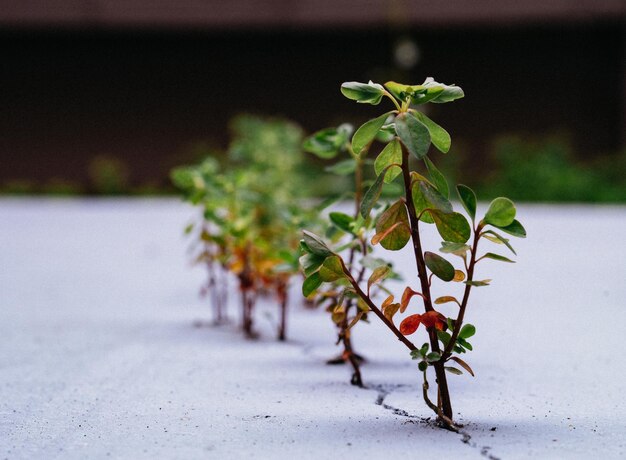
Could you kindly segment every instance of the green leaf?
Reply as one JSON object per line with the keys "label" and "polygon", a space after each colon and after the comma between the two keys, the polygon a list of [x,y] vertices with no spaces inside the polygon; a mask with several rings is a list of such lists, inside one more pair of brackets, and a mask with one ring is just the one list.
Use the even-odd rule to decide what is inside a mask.
{"label": "green leaf", "polygon": [[305,278],[311,275],[319,269],[324,262],[325,257],[313,254],[306,254],[301,256],[299,260],[300,266],[302,267]]}
{"label": "green leaf", "polygon": [[377,134],[376,136],[376,140],[382,143],[387,143],[391,141],[395,138],[396,134],[395,129],[395,123],[390,123],[383,126]]}
{"label": "green leaf", "polygon": [[447,84],[443,91],[434,99],[430,102],[437,103],[445,103],[453,101],[464,97],[464,91],[459,87],[453,85],[449,86]]}
{"label": "green leaf", "polygon": [[350,175],[354,173],[356,169],[356,161],[353,159],[349,159],[347,160],[343,160],[325,168],[325,171],[333,173],[339,175],[343,176]]}
{"label": "green leaf", "polygon": [[472,220],[473,222],[475,219],[477,204],[477,199],[474,191],[470,188],[460,183],[457,187],[457,192],[463,206]]}
{"label": "green leaf", "polygon": [[470,281],[465,281],[464,284],[476,287],[480,287],[487,286],[489,285],[491,280],[473,281],[474,280]]}
{"label": "green leaf", "polygon": [[489,230],[482,233],[481,237],[487,238],[488,240],[506,245],[513,253],[513,254],[517,255],[515,251],[511,245],[510,244],[508,239],[491,230]]}
{"label": "green leaf", "polygon": [[338,212],[332,212],[329,214],[329,218],[334,225],[340,229],[348,233],[353,233],[353,229],[351,225],[354,223],[354,218],[344,213]]}
{"label": "green leaf", "polygon": [[444,176],[436,167],[426,155],[424,159],[428,172],[433,183],[439,192],[447,199],[449,198],[449,189],[447,181]]}
{"label": "green leaf", "polygon": [[398,139],[394,139],[393,141],[386,145],[376,159],[374,163],[375,172],[378,177],[386,167],[390,166],[384,177],[384,181],[388,183],[392,182],[402,171],[399,166],[391,166],[396,164],[402,165],[402,153],[400,141]]}
{"label": "green leaf", "polygon": [[448,333],[444,331],[438,330],[436,330],[437,335],[439,339],[444,345],[445,346],[447,346],[451,339],[451,335]]}
{"label": "green leaf", "polygon": [[340,257],[335,255],[333,256],[327,257],[319,270],[319,274],[322,281],[327,282],[331,282],[345,277],[342,266]]}
{"label": "green leaf", "polygon": [[[340,229],[333,225],[329,225],[326,229],[324,236],[325,238],[330,240],[334,240],[343,233]],[[341,251],[336,251],[339,252]]]}
{"label": "green leaf", "polygon": [[471,234],[471,229],[469,224],[463,215],[455,212],[451,213],[445,213],[439,210],[431,210],[429,211],[434,221],[440,236],[446,241],[450,242],[463,243],[467,242]]}
{"label": "green leaf", "polygon": [[505,227],[497,227],[501,230],[507,233],[517,237],[524,238],[527,236],[526,231],[520,222],[514,219],[512,223]]}
{"label": "green leaf", "polygon": [[495,226],[499,228],[506,227],[512,224],[515,218],[516,212],[515,206],[513,202],[507,198],[499,197],[492,201],[486,214],[485,215],[484,221],[488,224]]}
{"label": "green leaf", "polygon": [[445,370],[453,374],[458,375],[462,375],[463,373],[462,371],[454,367],[450,366],[445,366]]}
{"label": "green leaf", "polygon": [[462,89],[455,85],[448,85],[436,82],[432,77],[428,77],[422,85],[425,88],[431,89],[436,88],[443,88],[438,94],[436,98],[432,99],[431,102],[436,103],[445,103],[453,101],[460,98],[464,97],[464,93]]}
{"label": "green leaf", "polygon": [[322,282],[319,272],[315,272],[304,280],[302,287],[302,292],[304,297],[308,297],[314,292],[321,286]]}
{"label": "green leaf", "polygon": [[372,273],[368,280],[367,287],[368,285],[368,293],[371,287],[371,286],[377,284],[389,275],[392,269],[387,265],[383,265],[376,268]]}
{"label": "green leaf", "polygon": [[193,178],[194,174],[192,169],[189,167],[177,167],[170,172],[170,178],[176,187],[180,188],[182,190],[186,190],[194,188],[194,182]]}
{"label": "green leaf", "polygon": [[402,113],[396,117],[395,125],[396,127],[396,133],[411,154],[413,154],[416,158],[421,159],[427,154],[431,141],[430,134],[426,126],[422,123],[410,113]]}
{"label": "green leaf", "polygon": [[429,352],[425,357],[428,362],[433,362],[437,361],[441,358],[441,354],[437,352]]}
{"label": "green leaf", "polygon": [[299,262],[297,257],[298,251],[294,251],[287,249],[277,250],[277,256],[285,262],[291,263],[295,263]]}
{"label": "green leaf", "polygon": [[388,250],[395,251],[404,248],[411,236],[409,228],[409,222],[406,207],[402,200],[399,200],[381,214],[376,223],[376,233],[380,235],[396,224],[400,223],[380,241],[381,246]]}
{"label": "green leaf", "polygon": [[361,155],[368,148],[387,119],[392,112],[388,112],[374,119],[368,121],[358,128],[352,139],[352,146],[353,152],[357,155]]}
{"label": "green leaf", "polygon": [[467,339],[471,337],[476,333],[476,329],[474,325],[470,324],[465,324],[461,329],[458,335],[459,338],[463,339]]}
{"label": "green leaf", "polygon": [[342,125],[337,128],[328,128],[317,132],[305,139],[303,143],[303,149],[308,152],[316,155],[321,158],[327,159],[335,157],[342,148],[348,141],[352,130],[350,125]]}
{"label": "green leaf", "polygon": [[422,215],[421,220],[427,223],[434,223],[434,218],[427,212],[422,212],[428,209],[438,210],[444,213],[452,213],[453,208],[450,202],[429,182],[425,180],[419,180],[419,182],[412,184],[412,196],[417,215]]}
{"label": "green leaf", "polygon": [[184,230],[184,234],[186,235],[190,234],[193,230],[195,225],[194,223],[189,223],[189,224],[185,226]]}
{"label": "green leaf", "polygon": [[359,261],[361,265],[371,270],[375,270],[379,266],[387,263],[384,259],[368,255],[364,257]]}
{"label": "green leaf", "polygon": [[391,81],[384,84],[385,88],[395,97],[402,102],[405,102],[411,95],[414,91],[413,87],[409,85],[402,84]]}
{"label": "green leaf", "polygon": [[432,144],[443,153],[447,153],[451,146],[451,138],[449,134],[446,130],[429,118],[422,112],[412,111],[412,112],[427,128],[430,134]]}
{"label": "green leaf", "polygon": [[426,371],[428,367],[428,363],[425,361],[420,361],[418,364],[418,369],[422,372]]}
{"label": "green leaf", "polygon": [[401,84],[391,81],[384,84],[388,91],[401,101],[404,102],[409,98],[413,104],[423,104],[436,98],[445,90],[444,86],[446,85],[426,87],[422,85],[409,85]]}
{"label": "green leaf", "polygon": [[326,257],[332,254],[332,252],[320,237],[304,229],[303,234],[303,240],[310,253],[321,256]]}
{"label": "green leaf", "polygon": [[439,250],[440,252],[453,254],[461,257],[465,255],[467,251],[471,249],[468,245],[461,243],[455,243],[443,241],[442,246]]}
{"label": "green leaf", "polygon": [[460,346],[472,351],[473,349],[472,345],[464,339],[460,337],[457,337],[457,342]]}
{"label": "green leaf", "polygon": [[482,256],[482,258],[486,258],[498,261],[506,262],[510,263],[514,263],[516,262],[512,260],[500,255],[493,253],[486,253],[486,254]]}
{"label": "green leaf", "polygon": [[421,85],[417,85],[416,89],[411,98],[411,102],[416,105],[424,104],[433,100],[437,98],[444,90],[442,87],[425,88]]}
{"label": "green leaf", "polygon": [[360,206],[360,210],[361,216],[365,219],[367,219],[372,209],[379,198],[381,194],[384,181],[384,177],[389,166],[380,173],[370,188],[366,192],[364,196]]}
{"label": "green leaf", "polygon": [[444,281],[450,281],[454,278],[455,270],[451,263],[442,257],[434,253],[428,251],[424,253],[424,258],[426,266],[431,270],[431,272]]}
{"label": "green leaf", "polygon": [[368,83],[352,82],[346,82],[341,85],[341,91],[343,95],[349,99],[354,100],[360,103],[367,103],[373,105],[378,105],[383,97],[384,89],[382,85],[374,83],[370,80]]}

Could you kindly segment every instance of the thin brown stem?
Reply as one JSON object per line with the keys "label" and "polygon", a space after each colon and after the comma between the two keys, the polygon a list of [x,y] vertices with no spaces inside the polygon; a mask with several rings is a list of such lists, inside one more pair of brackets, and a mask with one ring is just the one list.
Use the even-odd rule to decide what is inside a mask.
{"label": "thin brown stem", "polygon": [[[346,305],[344,318],[340,326],[339,340],[343,341],[344,351],[342,356],[344,360],[348,360],[353,368],[353,375],[351,379],[352,384],[362,387],[363,385],[360,369],[359,360],[354,353],[351,340],[351,333],[348,326],[348,319],[350,311],[354,305],[353,299],[349,299]],[[355,206],[354,217],[358,218],[362,199],[363,177],[363,163],[360,157],[355,155],[350,150],[356,162],[355,171]],[[356,246],[352,246],[350,250],[349,259],[349,266],[353,267],[354,261],[356,254]],[[364,257],[367,252],[367,243],[363,238],[359,238],[363,255]],[[362,267],[357,278],[357,283],[361,282],[365,273],[365,267]]]}
{"label": "thin brown stem", "polygon": [[423,398],[426,404],[438,417],[445,426],[448,429],[455,432],[458,432],[459,428],[452,419],[443,414],[441,406],[441,399],[440,392],[438,392],[438,405],[435,405],[430,399],[428,395],[429,385],[427,380],[426,371],[424,371],[424,380],[422,388]]}
{"label": "thin brown stem", "polygon": [[397,328],[382,312],[374,303],[371,299],[360,287],[343,262],[341,261],[343,271],[352,286],[355,290],[357,294],[390,330],[395,334],[399,341],[400,341],[412,351],[418,348],[402,334]]}
{"label": "thin brown stem", "polygon": [[361,374],[360,369],[359,360],[354,352],[352,348],[351,333],[347,326],[343,333],[344,352],[345,358],[349,361],[352,366],[353,370],[353,374],[351,378],[351,383],[356,386],[363,387],[363,383]]}
{"label": "thin brown stem", "polygon": [[278,288],[277,288],[279,303],[280,313],[280,317],[278,331],[278,335],[277,339],[280,341],[286,341],[287,317],[287,309],[288,301],[287,286],[286,282],[282,281],[278,281]]}
{"label": "thin brown stem", "polygon": [[228,293],[229,286],[228,285],[228,273],[226,268],[222,264],[220,267],[221,275],[221,282],[220,280],[221,291],[219,304],[220,304],[222,308],[221,313],[223,319],[227,320]]}
{"label": "thin brown stem", "polygon": [[355,161],[356,161],[355,172],[355,217],[358,217],[362,200],[363,192],[363,180],[362,161],[360,157],[356,156]]}
{"label": "thin brown stem", "polygon": [[[419,221],[413,199],[409,166],[409,154],[406,148],[402,145],[402,153],[403,157],[402,166],[402,172],[404,181],[406,205],[409,216],[409,220],[411,227],[411,236],[418,275],[422,290],[424,307],[426,312],[434,311],[431,301],[430,288],[419,232]],[[432,364],[435,369],[436,377],[438,386],[441,393],[443,415],[451,419],[453,415],[445,371],[443,361],[438,361]],[[433,352],[440,352],[439,342],[435,330],[431,328],[428,331],[431,348]]]}
{"label": "thin brown stem", "polygon": [[439,409],[430,399],[428,395],[429,385],[428,381],[427,380],[426,373],[424,370],[424,381],[422,386],[423,392],[423,398],[428,407],[432,410],[437,414],[439,414]]}
{"label": "thin brown stem", "polygon": [[[440,362],[445,362],[450,356],[461,329],[472,286],[470,284],[466,284],[462,301],[460,307],[458,315],[455,321],[455,326],[450,339],[441,356]],[[471,251],[470,262],[467,271],[467,278],[466,282],[471,282],[473,279],[474,270],[476,263],[476,255],[479,241],[481,234],[482,226],[480,223],[477,228],[474,229],[474,241]]]}

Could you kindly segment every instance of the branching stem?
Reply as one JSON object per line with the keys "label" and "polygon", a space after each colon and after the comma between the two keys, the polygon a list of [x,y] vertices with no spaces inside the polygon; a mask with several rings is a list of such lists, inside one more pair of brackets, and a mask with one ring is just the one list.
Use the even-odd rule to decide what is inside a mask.
{"label": "branching stem", "polygon": [[[455,321],[455,326],[450,339],[441,356],[440,362],[445,362],[450,356],[461,329],[471,290],[471,284],[466,284],[462,301],[460,307],[458,315]],[[477,261],[476,256],[479,240],[481,236],[482,224],[480,223],[474,230],[474,240],[472,245],[469,265],[467,269],[467,283],[473,281],[474,269]]]}
{"label": "branching stem", "polygon": [[357,294],[379,318],[396,336],[410,351],[417,350],[417,347],[400,332],[393,322],[389,320],[375,304],[372,300],[361,288],[341,259],[341,262],[343,271],[352,286],[355,290]]}

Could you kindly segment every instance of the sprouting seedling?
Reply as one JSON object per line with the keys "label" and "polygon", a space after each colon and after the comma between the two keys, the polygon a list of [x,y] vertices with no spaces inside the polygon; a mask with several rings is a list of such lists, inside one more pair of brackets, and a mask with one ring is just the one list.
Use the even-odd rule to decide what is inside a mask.
{"label": "sprouting seedling", "polygon": [[[299,242],[297,235],[306,213],[292,203],[301,196],[301,184],[297,177],[297,167],[301,157],[302,132],[296,125],[276,120],[264,120],[243,115],[233,121],[233,140],[228,151],[228,167],[221,171],[214,159],[209,159],[197,166],[176,169],[172,174],[173,180],[185,193],[188,200],[202,208],[202,220],[195,226],[202,230],[196,233],[203,246],[217,247],[216,251],[210,252],[211,260],[218,258],[222,266],[235,276],[239,284],[242,329],[248,337],[255,337],[254,310],[258,298],[268,293],[275,296],[279,304],[278,339],[286,340],[288,288],[291,277],[298,273]],[[209,269],[209,284],[216,289],[218,284]],[[202,168],[209,163],[213,168],[205,173]]]}
{"label": "sprouting seedling", "polygon": [[[348,267],[356,274],[356,282],[361,283],[364,279],[368,269],[372,269],[384,262],[369,255],[372,249],[369,239],[373,230],[373,220],[362,219],[359,212],[365,191],[364,170],[366,163],[366,152],[370,145],[358,146],[359,154],[355,153],[352,144],[354,129],[350,124],[343,124],[336,128],[328,128],[320,131],[305,139],[303,146],[305,150],[324,159],[335,159],[339,154],[339,161],[325,170],[339,176],[353,176],[354,180],[353,200],[355,209],[352,214],[336,211],[329,213],[329,225],[325,235],[334,241],[343,243],[336,251],[345,255]],[[338,343],[342,342],[343,350],[339,357],[328,361],[329,364],[349,362],[353,370],[351,383],[358,386],[364,386],[360,368],[363,357],[354,351],[352,339],[352,330],[359,321],[366,321],[368,308],[347,284],[343,277],[336,277],[331,268],[334,259],[330,259],[318,270],[319,277],[310,277],[303,285],[303,295],[310,296],[315,290],[319,303],[328,303],[327,309],[338,328]],[[305,276],[310,274],[310,270],[317,271],[318,256],[311,254],[305,254],[300,261]],[[317,283],[326,281],[328,288],[324,290],[317,290]],[[330,206],[334,200],[325,200],[322,207]],[[379,137],[387,136],[386,132],[380,131]]]}
{"label": "sprouting seedling", "polygon": [[251,117],[240,117],[233,122],[234,139],[229,150],[229,156],[238,169],[237,185],[234,192],[237,196],[231,207],[236,208],[239,219],[244,216],[246,221],[236,239],[238,261],[236,265],[241,287],[244,323],[244,329],[247,335],[253,335],[252,327],[254,306],[259,296],[267,292],[273,293],[279,302],[278,340],[286,340],[288,289],[289,279],[298,272],[299,243],[296,236],[305,212],[298,206],[293,205],[303,196],[302,181],[298,174],[298,168],[302,158],[302,133],[299,127],[291,123],[274,120],[261,120]]}
{"label": "sprouting seedling", "polygon": [[[335,279],[344,279],[356,295],[410,351],[423,375],[423,399],[447,428],[455,429],[446,372],[462,375],[462,369],[473,375],[471,367],[459,355],[473,348],[468,340],[475,332],[475,327],[464,322],[472,287],[487,286],[491,280],[478,280],[474,278],[476,264],[487,259],[512,263],[507,257],[489,252],[483,255],[478,255],[478,243],[482,239],[505,246],[514,253],[508,240],[499,231],[518,237],[526,237],[525,229],[516,219],[515,205],[507,198],[495,198],[482,220],[476,218],[477,198],[468,186],[460,185],[455,188],[471,222],[463,215],[453,210],[447,181],[428,156],[431,145],[443,153],[448,153],[452,140],[447,131],[416,108],[426,103],[447,103],[465,96],[459,86],[441,84],[428,77],[422,85],[406,85],[390,82],[385,84],[349,82],[342,85],[341,90],[346,97],[357,102],[377,105],[386,97],[395,108],[367,122],[357,130],[352,139],[352,149],[358,154],[378,139],[381,131],[392,133],[375,162],[377,178],[364,195],[359,210],[361,218],[367,221],[373,218],[376,233],[370,242],[391,251],[398,251],[411,242],[418,278],[405,288],[399,300],[392,294],[379,304],[371,295],[371,287],[388,276],[389,269],[383,264],[372,271],[365,288],[340,254],[319,237],[305,232],[302,246],[306,252],[317,257],[318,265],[310,265],[305,283],[320,286],[322,281],[322,267],[332,268]],[[381,214],[372,218],[371,213],[377,202],[386,182],[400,179],[405,193]],[[439,254],[423,249],[421,234],[427,224],[433,224],[443,240]],[[463,295],[458,299],[448,291],[439,297],[434,295],[434,277],[445,283],[464,283]],[[428,335],[428,341],[419,348],[407,337],[417,331],[420,324]],[[437,386],[436,404],[429,397],[428,369],[434,370]],[[397,327],[394,318],[414,308],[413,298],[421,301],[423,312],[408,314]],[[409,160],[411,156],[424,163],[423,173],[411,170]],[[448,254],[458,256],[463,265],[458,269],[447,259]],[[457,314],[445,315],[435,308],[452,308]],[[444,284],[447,291],[451,284]]]}
{"label": "sprouting seedling", "polygon": [[200,211],[197,221],[188,224],[184,232],[192,238],[191,250],[193,263],[205,265],[207,272],[207,279],[201,290],[202,295],[210,295],[213,311],[213,322],[218,325],[227,321],[227,314],[226,310],[228,301],[227,248],[223,232],[223,222],[219,214],[219,210],[223,203],[222,183],[217,162],[212,158],[208,158],[198,165],[175,168],[171,173],[172,182],[182,191],[185,200],[198,207]]}

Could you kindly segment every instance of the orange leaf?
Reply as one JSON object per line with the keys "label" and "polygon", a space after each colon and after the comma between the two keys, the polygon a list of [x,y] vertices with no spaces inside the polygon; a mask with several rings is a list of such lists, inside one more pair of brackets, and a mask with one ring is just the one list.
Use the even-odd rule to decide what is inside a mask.
{"label": "orange leaf", "polygon": [[455,270],[455,274],[453,280],[451,281],[459,282],[463,281],[465,278],[465,273],[459,270]]}
{"label": "orange leaf", "polygon": [[417,329],[422,319],[422,315],[418,314],[413,315],[409,316],[402,321],[400,325],[400,332],[404,335],[409,335],[414,333]]}
{"label": "orange leaf", "polygon": [[407,308],[410,301],[413,296],[419,294],[419,293],[413,290],[409,287],[406,287],[404,291],[401,299],[401,303],[400,312],[403,313]]}
{"label": "orange leaf", "polygon": [[382,233],[378,233],[373,236],[371,240],[371,244],[375,246],[392,232],[399,226],[404,224],[404,222],[397,222],[385,230]]}
{"label": "orange leaf", "polygon": [[383,302],[381,306],[381,309],[385,309],[384,308],[392,303],[394,299],[394,297],[395,296],[391,295],[390,296],[386,298]]}
{"label": "orange leaf", "polygon": [[451,302],[455,302],[458,303],[457,299],[455,297],[451,296],[443,296],[438,298],[433,302],[436,304],[443,304]]}
{"label": "orange leaf", "polygon": [[386,306],[382,309],[384,315],[389,321],[393,322],[393,317],[397,312],[401,304],[395,303],[394,304],[390,304]]}

